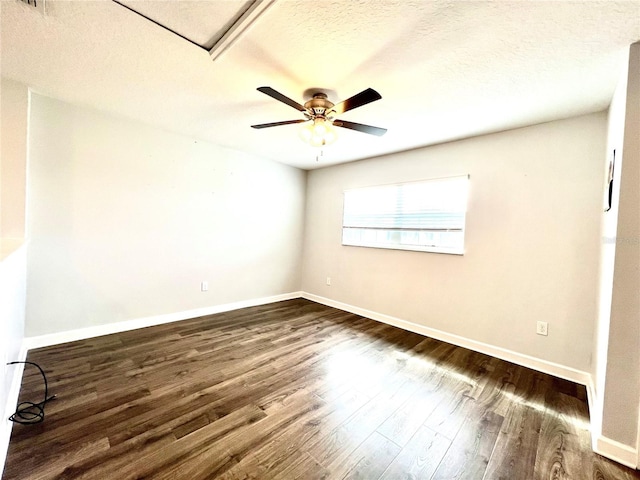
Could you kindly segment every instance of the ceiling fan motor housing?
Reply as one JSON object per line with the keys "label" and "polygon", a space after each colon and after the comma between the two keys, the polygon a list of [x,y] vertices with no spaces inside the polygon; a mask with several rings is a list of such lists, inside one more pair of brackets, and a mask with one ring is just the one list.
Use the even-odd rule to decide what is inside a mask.
{"label": "ceiling fan motor housing", "polygon": [[313,98],[308,101],[303,106],[308,110],[313,113],[314,116],[324,116],[335,106],[332,102],[327,99],[327,95],[323,93],[317,93],[313,95]]}

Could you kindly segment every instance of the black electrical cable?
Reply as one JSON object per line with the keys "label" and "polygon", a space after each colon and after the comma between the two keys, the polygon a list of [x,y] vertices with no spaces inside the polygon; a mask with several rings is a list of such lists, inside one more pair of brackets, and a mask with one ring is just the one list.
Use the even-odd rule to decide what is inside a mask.
{"label": "black electrical cable", "polygon": [[44,409],[47,402],[55,398],[57,395],[48,396],[48,383],[43,369],[37,364],[33,362],[23,361],[15,361],[7,364],[7,365],[20,364],[25,364],[32,365],[38,368],[44,380],[45,389],[43,401],[38,403],[30,402],[21,402],[17,407],[16,412],[9,417],[10,421],[21,424],[34,424],[42,422],[45,416]]}

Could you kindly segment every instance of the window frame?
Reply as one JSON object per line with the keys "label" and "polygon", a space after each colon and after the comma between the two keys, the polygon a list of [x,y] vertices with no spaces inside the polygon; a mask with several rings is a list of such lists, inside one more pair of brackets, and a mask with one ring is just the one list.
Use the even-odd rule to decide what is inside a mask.
{"label": "window frame", "polygon": [[[341,246],[353,247],[376,248],[390,250],[410,251],[456,255],[465,255],[466,226],[470,185],[470,174],[443,177],[432,178],[410,181],[366,186],[347,189],[343,190],[343,200]],[[366,241],[355,242],[351,240],[345,240],[345,230],[350,229],[357,229],[364,230],[368,228],[379,231],[398,232],[412,230],[414,228],[366,227],[358,227],[345,225],[345,216],[347,209],[347,202],[348,192],[376,189],[395,188],[399,191],[398,187],[408,185],[427,184],[431,182],[440,183],[447,180],[456,181],[465,181],[464,198],[457,201],[464,204],[463,210],[451,210],[451,213],[462,214],[462,226],[458,229],[443,229],[415,228],[419,232],[441,232],[445,233],[454,232],[459,233],[461,240],[459,246],[449,246],[443,245],[442,241],[433,245],[424,245],[393,243],[382,243]],[[398,210],[400,199],[396,193],[396,203],[390,206]]]}

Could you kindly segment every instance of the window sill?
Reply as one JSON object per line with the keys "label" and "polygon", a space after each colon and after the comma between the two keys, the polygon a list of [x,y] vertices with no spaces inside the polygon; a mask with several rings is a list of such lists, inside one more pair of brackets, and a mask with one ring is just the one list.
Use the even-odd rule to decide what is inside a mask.
{"label": "window sill", "polygon": [[392,250],[411,251],[425,253],[447,254],[451,255],[464,256],[464,250],[449,249],[440,247],[422,247],[416,246],[396,245],[392,246],[386,245],[366,244],[349,244],[343,243],[342,246],[352,247],[375,248],[377,249]]}

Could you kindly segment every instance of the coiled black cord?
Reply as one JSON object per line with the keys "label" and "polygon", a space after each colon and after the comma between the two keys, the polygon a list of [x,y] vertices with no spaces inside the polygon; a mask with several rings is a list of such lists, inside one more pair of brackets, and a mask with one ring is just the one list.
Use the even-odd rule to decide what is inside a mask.
{"label": "coiled black cord", "polygon": [[38,368],[44,380],[45,389],[43,401],[38,403],[30,402],[21,402],[17,407],[16,412],[9,417],[9,420],[16,423],[29,425],[39,423],[43,421],[45,416],[44,409],[47,402],[55,398],[57,395],[48,396],[48,383],[43,369],[37,364],[33,362],[23,361],[15,361],[7,364],[7,365],[20,364],[25,364],[32,365]]}

